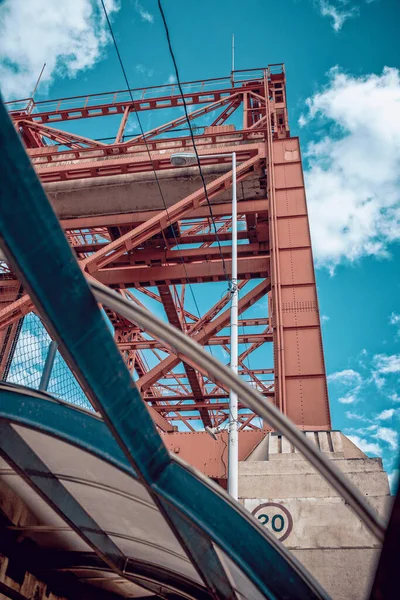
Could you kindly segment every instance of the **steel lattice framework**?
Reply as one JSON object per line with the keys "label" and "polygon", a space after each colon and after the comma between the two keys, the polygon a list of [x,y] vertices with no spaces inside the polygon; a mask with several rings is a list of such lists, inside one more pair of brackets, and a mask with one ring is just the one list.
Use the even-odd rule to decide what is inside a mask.
{"label": "steel lattice framework", "polygon": [[[29,98],[8,104],[8,109],[84,272],[139,304],[147,296],[162,307],[169,321],[204,346],[219,346],[229,354],[229,289],[203,315],[195,314],[189,291],[210,290],[211,283],[229,280],[231,268],[230,224],[232,175],[229,158],[217,156],[236,151],[237,161],[239,239],[238,254],[240,337],[239,373],[304,430],[331,429],[318,305],[299,143],[298,138],[289,136],[284,65],[272,65],[265,69],[234,72],[231,77],[182,84],[183,97],[175,84],[151,88],[37,102]],[[113,312],[106,310],[114,329],[115,340],[148,405],[155,422],[163,432],[198,430],[197,421],[204,425],[221,425],[227,421],[229,389],[214,381],[194,363],[184,362],[173,350]],[[5,265],[1,276],[0,317],[0,376],[4,375],[10,363],[22,317],[35,308],[11,271]],[[169,158],[174,152],[194,151],[183,109],[183,98],[188,108],[198,155],[217,155],[201,161],[206,187],[202,185],[198,167],[173,167]],[[241,409],[239,429],[255,433],[244,454],[260,440],[263,428],[249,409]],[[152,115],[161,125],[133,136],[135,114]],[[76,134],[71,130],[98,131],[99,124],[114,135],[107,142]],[[273,343],[273,362],[261,349]],[[256,350],[259,357],[256,369],[247,360]],[[175,117],[164,124],[164,115]],[[259,307],[244,315],[251,306]]]}

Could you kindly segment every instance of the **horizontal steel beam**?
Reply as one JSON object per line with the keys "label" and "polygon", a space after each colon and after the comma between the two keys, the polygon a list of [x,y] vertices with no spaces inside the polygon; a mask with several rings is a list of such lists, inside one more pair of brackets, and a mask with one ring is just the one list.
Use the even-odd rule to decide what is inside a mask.
{"label": "horizontal steel beam", "polygon": [[[150,265],[154,263],[192,262],[201,259],[214,258],[220,256],[231,256],[232,251],[232,247],[228,246],[200,248],[188,248],[183,251],[165,249],[165,242],[163,238],[162,240],[151,240],[156,244],[163,249],[153,249],[146,247],[142,249],[137,249],[128,255],[122,255],[115,263],[126,262],[133,264],[145,264]],[[170,241],[172,246],[187,244],[210,242],[215,243],[217,238],[215,234],[195,235],[174,238]],[[238,246],[238,254],[242,256],[255,255],[267,250],[266,244],[254,243],[243,244]],[[108,243],[100,243],[96,244],[72,245],[75,252],[80,253],[95,252],[102,249],[105,249]],[[218,234],[219,241],[231,241],[231,233],[225,234]],[[248,239],[248,232],[240,232],[243,234],[238,239]]]}
{"label": "horizontal steel beam", "polygon": [[[177,86],[173,85],[150,88],[158,91],[159,95],[152,97],[145,96],[149,89],[140,89],[143,98],[131,101],[127,90],[67,98],[63,98],[56,100],[35,102],[31,99],[27,99],[28,110],[19,111],[15,109],[16,101],[6,103],[13,119],[17,121],[22,118],[37,123],[47,123],[103,116],[122,115],[127,107],[136,112],[151,110],[181,107],[183,102]],[[207,85],[202,89],[190,90],[184,94],[186,105],[208,104],[229,96],[239,91],[243,92],[260,89],[263,85],[258,76],[257,80],[249,80],[245,82],[240,82],[237,87],[232,86],[227,80],[224,86],[217,90],[210,90]],[[169,87],[171,93],[165,93]],[[193,82],[185,85],[194,86]]]}
{"label": "horizontal steel beam", "polygon": [[[136,248],[155,235],[160,233],[169,226],[186,217],[193,209],[205,204],[213,198],[220,196],[232,183],[232,172],[230,171],[211,182],[204,187],[197,190],[176,203],[168,209],[163,210],[146,222],[139,225],[116,240],[107,245],[107,248],[100,250],[83,261],[83,267],[91,273],[105,266],[127,251]],[[257,155],[238,166],[236,174],[237,182],[245,179],[253,173],[261,157]]]}
{"label": "horizontal steel beam", "polygon": [[[184,419],[188,421],[196,421],[201,420],[201,416],[199,414],[195,414],[191,416],[183,415],[180,413],[176,415],[168,414],[168,418],[171,422],[176,421],[180,421]],[[252,416],[256,417],[257,415],[247,408],[246,411],[241,414],[242,418],[243,417],[249,418],[248,417]],[[230,407],[226,407],[227,413],[221,410],[221,414],[218,416],[222,417],[222,422],[229,416],[228,412]],[[170,411],[171,413],[174,411]]]}
{"label": "horizontal steel beam", "polygon": [[[98,150],[92,150],[89,160],[73,161],[70,156],[64,163],[51,165],[36,163],[35,166],[37,173],[43,183],[48,183],[62,181],[73,181],[99,177],[144,173],[153,172],[153,170],[162,171],[176,169],[171,164],[169,155],[163,154],[161,152],[152,154],[151,158],[144,159],[143,156],[138,158],[133,154],[129,153],[117,158],[111,157],[104,157],[100,160],[94,156]],[[242,145],[238,150],[238,159],[245,161],[250,159],[262,149],[263,144],[254,144]],[[226,158],[222,157],[213,159],[212,164],[229,164]]]}
{"label": "horizontal steel beam", "polygon": [[[157,340],[151,340],[142,339],[138,340],[118,342],[117,343],[118,348],[122,351],[157,348],[162,349],[169,348],[164,344]],[[242,334],[238,336],[238,343],[243,344],[263,342],[272,342],[273,340],[272,331],[271,333],[249,334]],[[208,346],[225,345],[230,345],[230,335],[220,335],[211,338],[204,344]]]}
{"label": "horizontal steel beam", "polygon": [[0,329],[2,329],[10,324],[23,317],[30,312],[33,308],[33,304],[28,294],[24,294],[22,297],[8,305],[0,310]]}
{"label": "horizontal steel beam", "polygon": [[[266,318],[251,318],[239,319],[239,326],[259,326],[270,325],[270,320],[267,316]],[[252,372],[256,372],[258,370],[253,369],[252,368]],[[259,370],[261,372],[265,372],[265,370]]]}
{"label": "horizontal steel beam", "polygon": [[[160,211],[150,210],[145,210],[132,213],[121,213],[109,215],[94,215],[61,219],[61,224],[64,229],[72,230],[75,229],[85,229],[95,227],[130,226],[145,222],[156,215]],[[268,201],[266,197],[261,197],[260,199],[238,200],[238,214],[253,214],[268,211]],[[232,209],[231,203],[211,201],[214,218],[219,217],[230,216]],[[190,219],[209,218],[210,214],[208,205],[194,208],[183,218]],[[213,240],[216,234],[212,234]]]}
{"label": "horizontal steel beam", "polygon": [[[153,406],[154,410],[158,412],[161,412],[165,415],[170,412],[193,412],[202,409],[206,409],[210,411],[215,410],[229,410],[229,402],[195,402],[192,404],[165,405],[159,404]],[[239,409],[247,409],[246,406],[239,402]],[[273,397],[274,393],[263,393],[267,397]],[[194,396],[189,396],[184,400],[193,400]],[[157,400],[168,400],[168,398],[157,398]],[[229,399],[229,394],[225,394],[224,398]],[[204,398],[207,399],[208,395],[204,395]],[[217,397],[213,395],[212,398]]]}
{"label": "horizontal steel beam", "polygon": [[[82,164],[94,158],[101,159],[140,155],[148,151],[155,152],[194,150],[191,136],[181,136],[147,140],[147,144],[134,142],[134,139],[121,143],[108,144],[101,148],[89,148],[69,149],[61,152],[58,146],[49,146],[28,148],[27,152],[30,156],[34,165],[44,166],[51,164],[54,168],[54,172],[58,172],[56,167],[72,161]],[[219,131],[215,129],[212,133],[208,132],[201,135],[196,135],[196,148],[201,150],[202,147],[209,148],[211,144],[217,149],[223,150],[227,143],[234,144],[240,149],[240,145],[247,145],[253,143],[265,143],[266,127],[255,130],[236,130],[228,133]],[[209,158],[208,164],[223,164],[228,163],[229,159],[221,159],[216,161]],[[34,146],[36,141],[26,140]],[[30,133],[27,127],[24,133]]]}
{"label": "horizontal steel beam", "polygon": [[[187,376],[183,373],[170,373],[166,374],[160,381],[163,379],[176,379],[174,378],[180,379],[184,378]],[[271,369],[252,369],[251,372],[255,374],[273,374],[275,370]],[[243,370],[244,369],[239,369],[238,374],[247,374],[247,371]]]}
{"label": "horizontal steel beam", "polygon": [[[122,255],[114,262],[109,265],[110,268],[118,268],[121,266],[152,266],[157,267],[161,265],[170,265],[186,263],[195,263],[212,260],[220,260],[222,255],[226,259],[230,259],[232,254],[232,246],[224,245],[226,246],[220,246],[192,248],[173,250],[154,250],[146,248],[142,250],[135,249],[132,253]],[[252,243],[242,244],[238,246],[238,255],[240,258],[261,255],[268,256],[266,244],[261,244],[257,243]],[[213,243],[217,237],[214,236]]]}
{"label": "horizontal steel beam", "polygon": [[[224,281],[231,273],[231,259],[225,258],[226,274],[225,274],[222,262],[217,260],[200,263],[190,263],[185,266],[181,264],[171,266],[149,267],[134,267],[128,266],[124,267],[104,268],[93,274],[101,283],[113,287],[118,287],[123,284],[130,287],[151,286],[156,286],[163,283],[172,284],[198,283],[212,281]],[[269,276],[269,260],[267,255],[254,257],[238,258],[238,279],[265,278]]]}

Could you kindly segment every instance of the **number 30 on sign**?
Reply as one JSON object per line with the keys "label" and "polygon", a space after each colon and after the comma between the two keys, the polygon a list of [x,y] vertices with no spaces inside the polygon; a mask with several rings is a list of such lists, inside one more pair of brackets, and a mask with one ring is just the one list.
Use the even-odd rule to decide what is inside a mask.
{"label": "number 30 on sign", "polygon": [[291,533],[293,526],[293,520],[289,510],[281,504],[269,502],[271,503],[264,503],[257,506],[251,513],[281,541],[284,541]]}

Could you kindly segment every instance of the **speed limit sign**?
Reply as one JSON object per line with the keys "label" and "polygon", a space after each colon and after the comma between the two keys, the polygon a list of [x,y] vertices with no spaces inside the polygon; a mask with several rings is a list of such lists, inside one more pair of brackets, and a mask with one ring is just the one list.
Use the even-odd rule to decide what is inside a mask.
{"label": "speed limit sign", "polygon": [[284,541],[291,533],[293,526],[293,519],[288,509],[281,504],[269,502],[258,505],[251,513],[259,520],[261,524],[268,528],[280,541]]}

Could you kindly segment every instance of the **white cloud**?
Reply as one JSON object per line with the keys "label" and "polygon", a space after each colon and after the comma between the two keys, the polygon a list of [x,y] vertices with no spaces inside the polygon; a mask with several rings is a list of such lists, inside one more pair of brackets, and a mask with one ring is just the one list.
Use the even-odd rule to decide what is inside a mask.
{"label": "white cloud", "polygon": [[400,372],[400,355],[394,355],[378,354],[373,356],[372,363],[371,381],[374,382],[378,389],[382,389],[386,382],[385,377],[396,373]]}
{"label": "white cloud", "polygon": [[400,336],[400,314],[397,314],[393,312],[390,316],[389,319],[389,323],[395,327],[397,328],[396,336]]}
{"label": "white cloud", "polygon": [[303,113],[301,114],[298,120],[298,123],[300,127],[304,127],[307,123],[307,120]]}
{"label": "white cloud", "polygon": [[370,419],[362,415],[350,411],[346,411],[345,415],[346,415],[347,418],[357,420],[364,422],[370,422]]}
{"label": "white cloud", "polygon": [[344,23],[347,19],[358,15],[359,11],[358,7],[347,7],[345,1],[341,0],[337,1],[333,0],[330,1],[326,0],[319,0],[318,4],[322,16],[328,17],[332,19],[332,25],[333,29],[337,32],[341,29]]}
{"label": "white cloud", "polygon": [[[376,430],[378,426],[374,424],[364,428],[363,432],[368,432]],[[360,429],[359,431],[361,431]]]}
{"label": "white cloud", "polygon": [[373,362],[375,370],[380,374],[390,374],[400,372],[400,355],[392,355],[378,354],[373,357]]}
{"label": "white cloud", "polygon": [[328,375],[328,383],[336,385],[341,393],[346,392],[338,398],[338,402],[345,404],[351,404],[358,401],[358,396],[363,380],[360,374],[352,369],[348,369]]}
{"label": "white cloud", "polygon": [[358,387],[355,391],[351,392],[349,392],[343,396],[338,398],[338,402],[342,403],[343,404],[350,404],[354,403],[358,401],[357,393],[358,391]]}
{"label": "white cloud", "polygon": [[380,414],[378,414],[376,418],[379,420],[387,420],[392,418],[396,411],[394,410],[396,409],[390,408],[392,409],[387,409],[383,410]]}
{"label": "white cloud", "polygon": [[[357,428],[353,428],[353,427],[348,429],[349,433],[351,433],[360,436],[369,436],[372,432],[377,430],[378,429],[378,425],[374,424],[366,426]],[[371,420],[367,419],[366,418],[366,422],[371,422]]]}
{"label": "white cloud", "polygon": [[[139,128],[138,122],[134,120],[130,119],[127,124],[125,128],[125,134],[129,134],[137,131]],[[132,115],[131,115],[132,117],[134,116]]]}
{"label": "white cloud", "polygon": [[136,72],[137,72],[146,76],[151,77],[154,75],[154,69],[147,68],[147,67],[142,64],[137,64],[135,67]]}
{"label": "white cloud", "polygon": [[41,363],[46,346],[42,339],[27,330],[22,330],[19,336],[12,364],[13,368],[16,368],[23,364],[34,364]]}
{"label": "white cloud", "polygon": [[176,77],[172,74],[170,74],[167,80],[167,84],[172,84],[176,82]]}
{"label": "white cloud", "polygon": [[154,15],[144,8],[142,4],[137,0],[136,0],[135,4],[135,8],[136,12],[140,15],[142,21],[147,22],[152,24],[154,21]]}
{"label": "white cloud", "polygon": [[318,119],[319,132],[323,124],[327,134],[308,146],[306,154],[309,160],[309,169],[305,172],[311,231],[317,266],[326,266],[332,271],[341,262],[353,262],[367,255],[387,257],[390,244],[400,239],[400,75],[398,69],[385,67],[381,75],[372,74],[359,77],[348,75],[335,68],[329,72],[329,83],[323,90],[307,100],[308,112],[302,119],[302,123],[308,123]]}
{"label": "white cloud", "polygon": [[369,441],[356,435],[348,435],[347,437],[363,452],[367,454],[371,454],[374,456],[382,456],[382,450],[378,443],[370,442]]}
{"label": "white cloud", "polygon": [[360,374],[352,369],[347,369],[339,372],[335,372],[335,373],[328,375],[328,382],[337,382],[341,384],[346,385],[361,384],[362,378]]}
{"label": "white cloud", "polygon": [[373,371],[371,380],[375,382],[375,384],[379,390],[384,386],[385,382],[385,378],[379,375],[380,374],[376,371]]}
{"label": "white cloud", "polygon": [[326,315],[322,315],[321,318],[321,323],[323,324],[327,323],[330,319],[330,317]]}
{"label": "white cloud", "polygon": [[[66,2],[48,2],[48,0],[36,0],[32,2],[25,0],[5,0],[0,6],[0,77],[2,93],[6,99],[26,97],[31,94],[44,63],[46,65],[41,82],[49,86],[55,76],[74,77],[80,72],[91,67],[101,58],[103,49],[109,39],[104,15],[98,2],[94,0],[70,0]],[[109,15],[119,9],[118,0],[106,0],[106,7]]]}
{"label": "white cloud", "polygon": [[391,450],[397,450],[398,446],[398,433],[394,430],[389,428],[379,427],[373,437],[377,439],[386,442],[390,446]]}
{"label": "white cloud", "polygon": [[9,374],[7,380],[14,383],[34,388],[38,387],[44,365],[45,358],[50,340],[47,334],[37,335],[25,327],[35,323],[33,315],[28,315],[19,336]]}
{"label": "white cloud", "polygon": [[388,397],[394,402],[400,402],[400,396],[395,392]]}
{"label": "white cloud", "polygon": [[32,366],[25,368],[15,369],[11,368],[7,381],[27,387],[36,388],[38,387],[41,379],[42,371]]}

